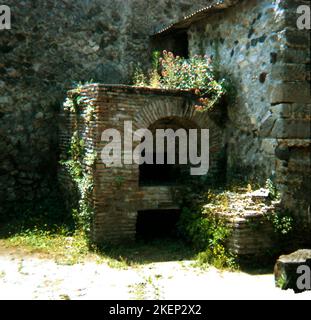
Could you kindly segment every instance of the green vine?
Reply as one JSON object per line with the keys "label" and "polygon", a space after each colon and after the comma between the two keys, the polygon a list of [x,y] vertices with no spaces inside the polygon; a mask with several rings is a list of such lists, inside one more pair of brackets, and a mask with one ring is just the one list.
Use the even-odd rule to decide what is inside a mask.
{"label": "green vine", "polygon": [[280,194],[276,186],[271,179],[267,179],[266,182],[265,188],[269,191],[269,199],[272,200],[276,200],[280,199]]}
{"label": "green vine", "polygon": [[[90,203],[89,199],[94,187],[93,176],[92,172],[97,156],[96,152],[91,152],[87,150],[84,140],[79,136],[78,126],[79,118],[82,117],[86,125],[94,118],[94,106],[88,106],[83,109],[83,98],[81,95],[81,84],[78,87],[71,91],[71,95],[67,99],[64,104],[64,110],[69,113],[75,115],[75,122],[74,124],[75,128],[72,134],[69,148],[67,154],[67,159],[60,161],[60,163],[68,173],[72,180],[76,188],[78,195],[78,207],[72,209],[72,213],[75,223],[77,229],[84,231],[86,235],[90,233],[93,216],[93,209]],[[79,111],[82,109],[83,113]]]}
{"label": "green vine", "polygon": [[[294,219],[292,215],[289,211],[285,210],[277,210],[271,214],[267,216],[267,220],[271,223],[275,232],[276,233],[282,237],[287,236],[289,236],[292,232],[294,228]],[[271,179],[267,179],[265,187],[269,192],[269,199],[272,201],[280,201],[281,197],[281,195],[277,187],[273,182]]]}
{"label": "green vine", "polygon": [[276,233],[282,237],[291,235],[292,232],[294,228],[294,220],[292,216],[289,212],[285,211],[286,212],[278,211],[277,211],[275,212],[269,216],[267,216],[268,222],[269,220],[272,224],[273,228],[275,232]]}
{"label": "green vine", "polygon": [[67,97],[65,101],[63,106],[65,111],[72,113],[78,113],[79,111],[79,106],[82,100],[81,94],[82,88],[82,84],[78,84],[70,93],[71,95]]}

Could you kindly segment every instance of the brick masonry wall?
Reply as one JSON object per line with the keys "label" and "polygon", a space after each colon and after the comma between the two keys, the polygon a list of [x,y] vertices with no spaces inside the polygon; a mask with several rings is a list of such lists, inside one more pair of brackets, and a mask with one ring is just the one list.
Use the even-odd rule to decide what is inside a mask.
{"label": "brick masonry wall", "polygon": [[218,62],[221,73],[232,80],[237,90],[237,103],[228,107],[229,119],[227,126],[228,158],[228,168],[243,167],[245,174],[262,182],[267,178],[273,177],[283,192],[283,205],[296,214],[297,220],[302,220],[307,229],[307,234],[309,238],[311,228],[310,203],[310,113],[311,107],[310,84],[310,30],[298,30],[296,23],[298,16],[295,9],[302,4],[309,4],[309,1],[285,1],[252,0],[248,1],[240,1],[238,5],[211,16],[201,22],[192,25],[189,30],[189,46],[192,54],[209,54]]}
{"label": "brick masonry wall", "polygon": [[[123,138],[124,128],[124,121],[133,120],[133,130],[148,128],[158,120],[167,118],[190,122],[196,127],[210,129],[210,147],[213,151],[210,156],[210,170],[216,174],[218,158],[224,147],[223,129],[217,125],[207,114],[195,111],[194,106],[195,102],[192,94],[185,92],[143,88],[136,88],[125,86],[94,85],[84,86],[81,93],[86,106],[91,104],[94,108],[94,121],[85,126],[82,117],[79,126],[79,133],[87,143],[89,152],[96,151],[98,156],[94,170],[94,190],[90,201],[94,208],[95,214],[92,231],[93,240],[98,243],[103,242],[111,242],[130,241],[135,239],[137,210],[156,209],[167,209],[176,208],[168,187],[139,187],[139,168],[137,164],[125,165],[118,167],[110,167],[103,163],[100,156],[103,148],[108,142],[101,141],[102,134],[105,129],[113,128],[119,131]],[[61,117],[60,137],[62,153],[68,149],[72,132],[72,117],[65,113]],[[66,187],[68,183],[68,178],[61,169],[59,176],[61,184]],[[139,142],[132,144],[134,149]]]}
{"label": "brick masonry wall", "polygon": [[228,218],[228,226],[233,230],[226,244],[228,249],[232,252],[240,257],[247,256],[266,256],[275,249],[276,246],[273,227],[261,213],[257,213],[246,216],[242,216],[232,215],[232,217]]}
{"label": "brick masonry wall", "polygon": [[230,233],[225,245],[229,250],[240,258],[246,259],[251,258],[265,258],[270,256],[279,250],[280,244],[279,232],[274,226],[272,221],[274,216],[280,208],[280,200],[269,200],[269,190],[262,188],[258,190],[252,191],[246,188],[241,188],[235,191],[227,191],[222,194],[223,200],[219,202],[207,204],[204,208],[209,214],[213,214],[222,219],[229,229]]}

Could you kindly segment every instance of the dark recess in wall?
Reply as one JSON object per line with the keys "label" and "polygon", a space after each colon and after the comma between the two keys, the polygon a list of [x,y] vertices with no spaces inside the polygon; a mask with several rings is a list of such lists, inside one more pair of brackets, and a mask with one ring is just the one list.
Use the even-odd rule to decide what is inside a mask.
{"label": "dark recess in wall", "polygon": [[147,210],[143,211],[138,211],[136,230],[136,238],[142,240],[150,240],[168,238],[177,238],[177,233],[176,226],[180,216],[180,210]]}
{"label": "dark recess in wall", "polygon": [[185,58],[189,58],[189,47],[188,36],[187,31],[182,30],[173,34],[165,35],[167,36],[155,37],[151,37],[150,46],[150,48],[151,52],[156,51],[161,51],[165,50],[173,52],[174,54]]}

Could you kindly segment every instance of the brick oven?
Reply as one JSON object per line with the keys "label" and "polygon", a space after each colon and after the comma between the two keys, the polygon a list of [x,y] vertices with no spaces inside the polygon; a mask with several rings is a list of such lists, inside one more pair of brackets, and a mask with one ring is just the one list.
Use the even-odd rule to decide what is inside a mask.
{"label": "brick oven", "polygon": [[[190,173],[182,167],[166,165],[150,165],[124,164],[119,167],[109,166],[102,162],[101,153],[106,143],[101,138],[105,129],[116,129],[123,135],[125,121],[132,121],[133,130],[148,128],[152,131],[158,128],[170,128],[174,130],[181,128],[189,129],[200,128],[209,129],[210,162],[208,175],[211,176],[217,172],[217,162],[224,149],[223,128],[212,119],[210,113],[204,113],[194,110],[195,100],[191,93],[174,90],[166,90],[115,85],[90,84],[81,88],[79,98],[82,102],[82,106],[78,116],[78,124],[76,128],[85,144],[87,152],[96,154],[96,159],[92,171],[92,176],[94,183],[93,190],[89,196],[89,202],[94,212],[91,230],[91,238],[96,244],[105,242],[112,243],[127,242],[135,240],[138,212],[164,210],[171,212],[179,208],[171,193],[180,177]],[[63,111],[61,115],[60,136],[60,147],[63,155],[67,152],[74,127],[74,119],[72,114]],[[67,194],[70,189],[70,178],[60,169],[59,179]],[[93,112],[92,120],[86,121],[82,114],[91,108]],[[133,149],[137,146],[138,142],[133,142]],[[69,92],[69,96],[74,93]]]}

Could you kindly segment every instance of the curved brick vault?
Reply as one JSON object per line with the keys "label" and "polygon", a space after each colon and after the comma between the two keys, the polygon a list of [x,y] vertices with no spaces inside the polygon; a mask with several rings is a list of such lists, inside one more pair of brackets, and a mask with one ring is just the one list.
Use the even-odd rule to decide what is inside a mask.
{"label": "curved brick vault", "polygon": [[161,97],[163,98],[148,102],[140,109],[137,112],[134,116],[134,123],[137,128],[148,128],[154,123],[160,119],[174,117],[183,119],[188,120],[194,123],[197,127],[202,128],[208,128],[215,125],[210,119],[208,113],[204,113],[195,111],[193,100],[188,100],[182,97],[173,99],[170,97]]}
{"label": "curved brick vault", "polygon": [[[124,128],[124,121],[133,121],[133,130],[148,128],[162,119],[172,119],[179,123],[187,123],[189,127],[196,127],[210,130],[210,169],[208,174],[212,176],[217,170],[217,161],[224,147],[224,131],[210,118],[208,114],[195,111],[195,106],[194,96],[190,93],[173,90],[168,90],[141,88],[136,88],[125,86],[118,86],[96,85],[92,84],[84,87],[81,94],[86,105],[92,105],[95,111],[95,120],[87,124],[83,122],[83,116],[79,127],[80,135],[84,138],[89,152],[97,151],[98,156],[93,173],[94,177],[94,190],[90,200],[95,212],[92,234],[93,240],[98,243],[105,242],[111,242],[130,241],[135,239],[137,212],[141,210],[174,209],[178,208],[172,197],[171,189],[167,186],[153,186],[143,187],[139,185],[139,168],[138,164],[124,165],[120,167],[108,167],[100,160],[100,153],[106,142],[101,141],[101,134],[105,129],[114,128],[123,134]],[[64,115],[64,120],[61,129],[61,147],[63,151],[67,150],[72,132],[72,117]]]}

